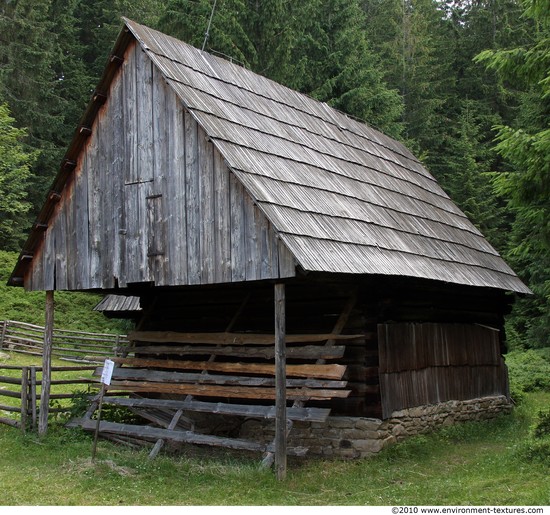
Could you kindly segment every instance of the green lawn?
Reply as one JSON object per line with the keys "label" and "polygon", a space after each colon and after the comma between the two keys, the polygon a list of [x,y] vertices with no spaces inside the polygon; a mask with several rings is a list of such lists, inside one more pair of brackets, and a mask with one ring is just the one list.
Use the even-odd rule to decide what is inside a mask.
{"label": "green lawn", "polygon": [[91,463],[91,436],[55,425],[43,440],[31,434],[25,436],[6,426],[0,426],[0,493],[2,505],[399,505],[550,505],[550,446],[533,451],[530,429],[537,410],[550,407],[550,393],[529,393],[514,414],[491,422],[473,423],[452,427],[431,435],[417,437],[387,449],[375,458],[352,461],[329,461],[309,459],[291,462],[287,480],[279,483],[271,471],[258,470],[258,458],[245,458],[219,451],[189,449],[182,455],[163,455],[151,462],[147,457],[147,451],[134,451],[100,440],[96,463]]}

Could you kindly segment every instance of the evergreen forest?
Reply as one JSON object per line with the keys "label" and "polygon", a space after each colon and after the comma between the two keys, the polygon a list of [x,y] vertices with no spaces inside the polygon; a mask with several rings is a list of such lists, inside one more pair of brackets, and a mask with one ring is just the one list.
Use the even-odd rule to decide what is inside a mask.
{"label": "evergreen forest", "polygon": [[535,294],[516,302],[507,324],[508,343],[513,349],[550,347],[550,0],[99,0],[0,0],[0,251],[20,250],[104,67],[125,16],[231,60],[333,106],[404,142],[424,163],[446,191],[490,241]]}

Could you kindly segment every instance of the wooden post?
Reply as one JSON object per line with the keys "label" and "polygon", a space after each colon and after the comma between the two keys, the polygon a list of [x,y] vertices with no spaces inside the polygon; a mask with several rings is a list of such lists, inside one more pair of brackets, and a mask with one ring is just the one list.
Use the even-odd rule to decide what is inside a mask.
{"label": "wooden post", "polygon": [[1,335],[0,338],[0,350],[3,349],[4,345],[4,342],[7,329],[9,322],[7,320],[3,322]]}
{"label": "wooden post", "polygon": [[32,430],[36,432],[37,426],[37,405],[36,407],[37,400],[37,396],[36,389],[37,385],[36,378],[36,367],[31,365],[30,370],[30,383],[31,393],[30,397],[32,418]]}
{"label": "wooden post", "polygon": [[[159,439],[155,444],[149,455],[149,459],[154,459],[158,454],[164,444],[164,439]],[[172,431],[176,426],[180,419],[183,413],[183,409],[179,409],[174,415],[167,429]]]}
{"label": "wooden post", "polygon": [[286,326],[285,321],[286,315],[285,310],[286,304],[284,284],[276,284],[274,288],[275,320],[275,372],[276,394],[276,423],[275,446],[275,466],[277,479],[282,480],[286,479],[287,457],[287,437],[286,432],[287,424],[286,401],[286,344],[285,340],[286,332]]}
{"label": "wooden post", "polygon": [[21,431],[25,434],[27,428],[29,400],[28,401],[29,385],[29,371],[28,367],[22,367],[21,392]]}
{"label": "wooden post", "polygon": [[54,317],[54,293],[51,289],[46,292],[45,321],[43,352],[43,356],[41,390],[39,416],[39,428],[38,426],[39,435],[45,435],[47,432],[49,409],[49,405],[51,381],[51,360]]}
{"label": "wooden post", "polygon": [[96,423],[93,442],[92,449],[91,461],[94,462],[96,457],[97,449],[97,445],[100,427],[101,420],[101,416],[103,400],[106,388],[105,384],[101,382],[101,387],[99,397],[99,403]]}

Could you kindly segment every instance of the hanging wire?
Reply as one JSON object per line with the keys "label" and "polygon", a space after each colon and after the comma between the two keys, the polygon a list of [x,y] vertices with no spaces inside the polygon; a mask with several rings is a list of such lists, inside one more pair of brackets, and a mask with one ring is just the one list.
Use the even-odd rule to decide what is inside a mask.
{"label": "hanging wire", "polygon": [[210,35],[210,30],[213,17],[217,2],[217,0],[214,0],[214,1],[213,5],[208,24],[207,29],[205,33],[205,36],[204,41],[202,47],[202,51],[204,51],[208,40]]}

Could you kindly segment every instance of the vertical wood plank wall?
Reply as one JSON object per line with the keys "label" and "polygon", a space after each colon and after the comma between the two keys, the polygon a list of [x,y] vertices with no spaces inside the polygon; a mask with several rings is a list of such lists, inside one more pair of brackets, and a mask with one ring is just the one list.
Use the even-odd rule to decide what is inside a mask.
{"label": "vertical wood plank wall", "polygon": [[27,288],[33,290],[110,288],[145,282],[157,285],[188,285],[290,277],[294,275],[294,259],[278,238],[269,222],[225,164],[224,160],[202,129],[188,112],[138,45],[133,44],[128,50],[121,71],[112,84],[108,100],[98,115],[85,151],[81,155],[72,179],[65,188],[52,223],[46,232],[44,243],[34,259],[26,280]]}
{"label": "vertical wood plank wall", "polygon": [[478,398],[493,395],[508,395],[506,366],[500,353],[499,331],[491,328],[473,324],[427,323],[389,323],[378,325],[380,389],[381,393],[383,417],[388,418],[393,411],[416,406],[433,404],[450,400],[461,400]]}

